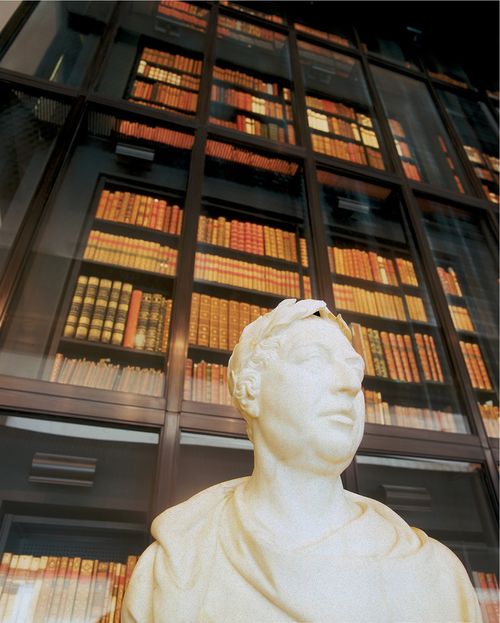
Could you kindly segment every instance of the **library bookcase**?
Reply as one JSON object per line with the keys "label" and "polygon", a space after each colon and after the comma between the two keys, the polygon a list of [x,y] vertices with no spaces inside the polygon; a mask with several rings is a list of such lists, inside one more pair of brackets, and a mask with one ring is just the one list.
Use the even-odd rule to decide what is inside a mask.
{"label": "library bookcase", "polygon": [[[354,16],[346,3],[334,3],[340,13],[329,31],[321,3],[191,2],[161,0],[157,2],[22,2],[0,36],[0,423],[2,427],[0,485],[0,619],[14,621],[118,621],[123,592],[137,557],[150,541],[149,526],[156,513],[217,482],[252,473],[252,455],[243,420],[231,405],[226,383],[228,358],[244,326],[286,298],[322,298],[351,325],[354,346],[365,360],[366,428],[359,455],[344,475],[345,487],[385,502],[409,522],[450,546],[464,563],[479,594],[485,621],[495,621],[498,614],[497,531],[499,407],[498,396],[498,82],[468,59],[460,59],[460,31],[444,46],[436,23],[427,31],[416,15],[381,23],[366,5]],[[468,37],[477,42],[482,35],[477,20],[470,21]],[[472,3],[462,3],[461,22],[474,10]],[[481,11],[495,13],[495,3],[482,3]]]}

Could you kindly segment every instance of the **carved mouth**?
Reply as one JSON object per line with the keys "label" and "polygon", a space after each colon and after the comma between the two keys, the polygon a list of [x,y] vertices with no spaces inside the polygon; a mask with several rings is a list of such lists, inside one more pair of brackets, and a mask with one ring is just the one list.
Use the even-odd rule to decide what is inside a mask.
{"label": "carved mouth", "polygon": [[322,414],[329,419],[335,422],[349,426],[353,426],[354,423],[351,410],[347,411],[343,411],[341,410],[339,411],[329,411]]}

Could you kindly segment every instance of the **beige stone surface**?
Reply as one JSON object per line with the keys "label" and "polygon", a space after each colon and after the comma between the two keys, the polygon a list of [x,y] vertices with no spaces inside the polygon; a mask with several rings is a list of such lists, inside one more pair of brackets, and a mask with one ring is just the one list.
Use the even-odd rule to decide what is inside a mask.
{"label": "beige stone surface", "polygon": [[229,363],[229,385],[235,404],[247,422],[249,438],[254,442],[255,466],[251,477],[221,483],[162,513],[152,524],[155,541],[140,557],[124,601],[122,623],[270,623],[293,622],[336,623],[447,623],[482,622],[476,595],[461,562],[448,548],[411,526],[383,504],[343,489],[340,475],[353,459],[363,434],[364,404],[361,386],[365,366],[350,344],[350,331],[340,317],[334,317],[323,302],[286,300],[270,313],[256,320],[245,329]]}

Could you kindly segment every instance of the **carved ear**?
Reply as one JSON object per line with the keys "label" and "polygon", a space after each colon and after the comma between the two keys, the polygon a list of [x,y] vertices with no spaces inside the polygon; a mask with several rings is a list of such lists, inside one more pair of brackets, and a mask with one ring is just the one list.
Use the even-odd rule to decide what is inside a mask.
{"label": "carved ear", "polygon": [[259,418],[259,408],[258,393],[253,383],[246,381],[243,386],[243,395],[240,400],[240,404],[243,409],[250,417],[255,418]]}

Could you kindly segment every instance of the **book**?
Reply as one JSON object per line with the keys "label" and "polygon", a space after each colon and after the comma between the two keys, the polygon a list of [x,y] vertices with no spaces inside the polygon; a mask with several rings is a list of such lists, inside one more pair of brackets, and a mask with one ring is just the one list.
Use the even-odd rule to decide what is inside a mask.
{"label": "book", "polygon": [[87,278],[87,283],[76,330],[74,336],[77,339],[87,339],[89,329],[92,315],[94,308],[99,282],[99,278],[91,276]]}
{"label": "book", "polygon": [[63,336],[69,338],[74,337],[79,319],[88,282],[88,277],[85,275],[79,275],[76,286],[70,306],[63,332]]}
{"label": "book", "polygon": [[129,309],[129,305],[133,287],[131,283],[123,283],[122,286],[118,303],[113,330],[111,337],[111,344],[118,346],[122,345],[125,329],[127,316]]}

